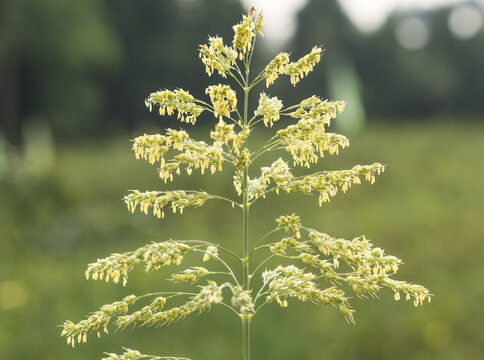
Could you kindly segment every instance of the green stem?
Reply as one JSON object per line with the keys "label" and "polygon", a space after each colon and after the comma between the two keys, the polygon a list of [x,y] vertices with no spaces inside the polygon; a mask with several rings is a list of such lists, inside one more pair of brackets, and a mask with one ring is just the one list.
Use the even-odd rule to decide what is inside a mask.
{"label": "green stem", "polygon": [[250,360],[250,322],[251,320],[247,316],[243,316],[242,320],[243,336],[243,360]]}
{"label": "green stem", "polygon": [[[243,214],[243,225],[242,233],[243,249],[243,287],[245,290],[249,290],[249,240],[248,238],[249,222],[248,179],[249,181],[248,170],[248,165],[243,168],[243,180],[242,178],[243,186],[243,208],[242,206]],[[250,360],[250,320],[247,315],[242,315],[243,360]],[[249,78],[249,64],[246,64],[246,75],[244,93],[244,108],[243,119],[245,127],[247,125],[248,117],[248,100],[249,90],[248,86]],[[247,143],[245,143],[243,148],[247,148]]]}
{"label": "green stem", "polygon": [[[249,280],[249,243],[248,239],[249,219],[248,182],[249,178],[248,173],[248,165],[243,168],[243,177],[242,181],[243,185],[243,197],[242,201],[243,219],[242,239],[243,245],[243,286],[245,290],[248,290]],[[244,125],[247,125],[248,117],[248,100],[249,90],[247,86],[249,78],[249,67],[247,63],[246,68],[246,75],[244,93],[244,108],[243,119]],[[247,143],[245,143],[243,148],[247,148]]]}
{"label": "green stem", "polygon": [[248,178],[247,173],[247,168],[244,171],[244,178],[245,188],[243,192],[243,252],[243,256],[242,260],[243,266],[243,281],[244,289],[248,291],[249,273],[249,249],[248,238],[249,218],[248,189],[247,182]]}

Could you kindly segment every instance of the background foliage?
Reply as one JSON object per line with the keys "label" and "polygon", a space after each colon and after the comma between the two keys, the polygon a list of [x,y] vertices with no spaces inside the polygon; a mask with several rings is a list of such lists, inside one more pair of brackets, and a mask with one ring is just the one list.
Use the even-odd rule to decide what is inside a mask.
{"label": "background foliage", "polygon": [[[207,34],[229,37],[243,10],[237,1],[219,0],[147,1],[116,1],[6,0],[0,4],[0,347],[1,358],[16,359],[100,358],[103,351],[119,352],[120,343],[150,353],[173,353],[197,359],[230,358],[239,353],[239,324],[221,309],[159,329],[140,329],[103,337],[103,343],[94,339],[73,352],[59,336],[59,326],[66,318],[81,319],[86,312],[131,293],[141,293],[156,284],[169,287],[163,280],[171,271],[148,274],[136,271],[128,288],[83,280],[85,264],[114,251],[132,250],[152,241],[196,237],[237,244],[239,219],[232,218],[222,204],[208,203],[204,209],[187,210],[183,218],[173,215],[162,221],[141,214],[129,215],[120,199],[129,188],[154,189],[163,187],[150,165],[135,160],[127,139],[144,132],[159,132],[164,126],[179,127],[177,123],[147,112],[142,99],[155,89],[181,86],[199,97],[209,82],[197,57],[196,47],[206,41]],[[484,79],[480,66],[484,57],[484,32],[467,41],[458,41],[446,30],[449,8],[421,15],[431,20],[432,39],[424,50],[406,51],[395,42],[394,29],[405,14],[394,15],[380,31],[366,36],[356,30],[333,1],[310,1],[298,16],[298,29],[292,42],[286,45],[296,59],[317,42],[327,50],[313,76],[302,80],[296,88],[300,100],[314,93],[331,98],[332,87],[328,80],[340,58],[351,65],[359,80],[368,127],[350,137],[351,145],[336,159],[327,157],[319,166],[333,169],[377,161],[389,166],[375,186],[363,185],[352,189],[350,196],[339,195],[319,209],[315,198],[283,196],[253,208],[254,235],[270,228],[282,209],[298,213],[307,224],[341,237],[362,234],[405,261],[398,277],[428,286],[435,295],[431,305],[416,309],[410,303],[394,302],[389,290],[378,301],[355,301],[357,326],[347,325],[334,310],[294,302],[287,310],[270,307],[253,323],[253,358],[304,359],[479,359],[484,348],[483,311],[484,294],[483,189],[479,185],[484,174],[481,164],[484,151],[483,104],[479,90]],[[186,186],[210,190],[231,184],[223,175],[192,177]],[[290,82],[279,81],[273,95],[284,98]],[[271,57],[268,51],[256,61]]]}

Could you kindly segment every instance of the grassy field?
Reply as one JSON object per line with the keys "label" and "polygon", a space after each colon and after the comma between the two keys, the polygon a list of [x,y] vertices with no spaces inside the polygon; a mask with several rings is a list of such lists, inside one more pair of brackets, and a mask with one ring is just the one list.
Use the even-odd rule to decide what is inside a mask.
{"label": "grassy field", "polygon": [[[337,236],[351,238],[364,234],[374,243],[405,262],[397,277],[427,286],[435,296],[431,304],[417,309],[408,301],[394,302],[391,291],[383,291],[377,300],[352,299],[358,325],[350,325],[333,309],[307,304],[290,303],[288,309],[266,308],[253,323],[253,358],[287,360],[352,359],[393,360],[408,359],[481,359],[484,347],[484,220],[484,161],[484,126],[477,124],[444,123],[434,122],[393,127],[387,126],[371,127],[351,139],[351,146],[336,157],[325,157],[317,167],[341,170],[357,164],[380,162],[389,166],[373,185],[364,182],[319,208],[317,196],[283,195],[258,204],[251,210],[252,238],[256,238],[272,228],[276,216],[296,212],[307,225]],[[198,360],[239,358],[239,322],[223,308],[159,329],[146,329],[106,335],[101,340],[95,339],[72,351],[60,337],[58,325],[66,319],[78,320],[101,305],[129,294],[173,286],[163,282],[169,271],[147,274],[135,271],[127,288],[84,280],[83,272],[87,263],[111,253],[134,249],[152,241],[195,238],[223,243],[239,251],[240,213],[223,204],[210,202],[202,209],[187,209],[184,215],[170,215],[164,221],[140,213],[130,215],[121,200],[127,189],[152,190],[165,188],[149,164],[135,160],[125,137],[110,141],[63,145],[57,148],[54,162],[43,171],[39,164],[19,161],[0,183],[0,355],[6,359],[99,359],[103,351],[118,352],[125,346],[151,353],[185,356]],[[231,175],[185,177],[169,187],[221,191],[231,197]]]}

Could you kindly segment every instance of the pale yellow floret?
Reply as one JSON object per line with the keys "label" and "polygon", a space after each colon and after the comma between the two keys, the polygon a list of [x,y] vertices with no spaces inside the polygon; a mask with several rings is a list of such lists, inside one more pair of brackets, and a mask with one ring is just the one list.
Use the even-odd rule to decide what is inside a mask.
{"label": "pale yellow floret", "polygon": [[217,247],[213,246],[208,246],[206,250],[202,260],[205,262],[209,260],[210,259],[216,259],[218,256],[218,251]]}
{"label": "pale yellow floret", "polygon": [[322,49],[318,47],[313,47],[310,53],[300,59],[296,62],[287,64],[284,70],[284,74],[289,75],[291,84],[294,86],[305,76],[311,71],[312,71],[315,65],[320,61]]}
{"label": "pale yellow floret", "polygon": [[267,127],[269,126],[272,127],[274,122],[278,121],[280,117],[279,113],[283,106],[282,102],[276,97],[270,98],[264,93],[261,93],[260,96],[258,108],[256,109],[255,114],[257,116],[262,116],[264,125]]}
{"label": "pale yellow floret", "polygon": [[236,93],[227,85],[220,85],[213,85],[206,88],[206,94],[210,96],[210,99],[214,108],[214,116],[222,118],[222,116],[230,117],[230,113],[236,109],[237,101]]}
{"label": "pale yellow floret", "polygon": [[200,45],[200,52],[199,56],[206,67],[206,72],[210,77],[216,70],[222,77],[226,78],[226,73],[230,71],[237,58],[237,52],[229,47],[223,45],[223,39],[219,37],[212,38],[212,36],[209,40],[209,45]]}
{"label": "pale yellow floret", "polygon": [[289,55],[286,53],[279,53],[265,68],[262,76],[266,79],[266,88],[273,84],[275,80],[279,77],[279,75],[284,73],[286,65],[289,63]]}
{"label": "pale yellow floret", "polygon": [[[253,7],[249,11],[248,15],[244,15],[242,20],[240,23],[233,26],[234,33],[233,44],[233,49],[241,51],[239,54],[239,58],[242,60],[246,52],[250,50],[252,45],[252,41],[255,35],[256,31],[256,26],[253,19],[255,11]],[[259,33],[262,26],[262,24],[258,24],[258,29]]]}
{"label": "pale yellow floret", "polygon": [[166,112],[170,117],[174,113],[175,109],[178,112],[177,117],[180,121],[195,124],[197,117],[206,109],[202,106],[197,104],[196,99],[186,91],[179,89],[174,91],[164,90],[150,94],[147,100],[151,112],[152,108],[152,104],[159,104],[159,114],[163,116]]}

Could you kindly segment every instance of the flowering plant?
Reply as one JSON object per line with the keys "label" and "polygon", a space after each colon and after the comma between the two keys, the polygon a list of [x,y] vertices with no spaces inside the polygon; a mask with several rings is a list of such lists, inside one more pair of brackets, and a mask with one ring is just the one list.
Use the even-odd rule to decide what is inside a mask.
{"label": "flowering plant", "polygon": [[[232,46],[224,45],[222,38],[212,37],[198,51],[209,76],[217,73],[224,78],[230,77],[241,89],[242,107],[239,111],[237,93],[227,84],[210,85],[206,90],[209,100],[198,100],[185,90],[162,90],[151,94],[145,101],[148,108],[158,107],[160,115],[176,115],[181,122],[194,124],[204,112],[212,115],[217,122],[210,134],[213,143],[195,140],[184,130],[167,129],[163,134],[138,136],[132,144],[136,157],[159,165],[159,176],[166,183],[184,171],[189,175],[195,170],[217,172],[230,163],[234,168],[233,181],[236,196],[232,199],[215,194],[189,190],[133,192],[124,197],[128,208],[133,213],[137,208],[146,214],[150,212],[162,219],[167,208],[180,213],[187,207],[202,207],[207,200],[223,200],[242,212],[242,255],[221,245],[200,240],[170,240],[150,244],[133,251],[109,256],[88,265],[85,278],[127,283],[129,271],[141,265],[149,272],[171,264],[181,265],[186,253],[200,254],[203,262],[219,262],[226,270],[220,271],[200,266],[190,267],[171,275],[171,282],[197,285],[193,292],[155,292],[142,295],[130,295],[119,301],[105,305],[78,323],[65,321],[62,334],[72,346],[80,342],[86,342],[88,334],[106,331],[111,324],[117,328],[168,324],[193,314],[208,311],[212,306],[221,305],[229,309],[240,318],[243,330],[243,360],[250,359],[250,324],[261,308],[274,302],[285,308],[291,298],[336,307],[348,322],[354,322],[353,312],[344,290],[345,283],[358,297],[374,296],[384,287],[391,289],[397,301],[402,293],[408,301],[412,298],[416,307],[432,297],[425,287],[393,279],[402,261],[387,254],[363,236],[348,240],[334,237],[303,225],[299,216],[294,214],[281,216],[275,220],[274,228],[251,245],[249,241],[249,210],[254,203],[273,193],[285,192],[319,193],[319,206],[341,191],[345,192],[363,179],[373,184],[376,177],[386,169],[383,164],[357,165],[348,170],[321,171],[295,177],[285,156],[258,170],[253,169],[253,161],[272,151],[285,151],[292,160],[292,165],[309,168],[327,153],[335,154],[350,144],[346,136],[325,132],[330,123],[344,108],[344,102],[323,100],[315,95],[287,108],[278,98],[262,92],[252,117],[249,112],[249,92],[263,81],[268,89],[280,76],[289,76],[294,87],[320,61],[322,50],[316,46],[305,56],[291,63],[288,53],[280,53],[254,78],[250,78],[250,66],[257,36],[262,35],[263,17],[252,9],[235,27]],[[291,124],[275,132],[259,149],[249,149],[248,138],[260,126],[271,127],[283,117],[289,118]],[[134,350],[126,349],[121,355],[108,353],[106,359],[186,359],[181,357],[144,355]],[[262,270],[269,260],[277,257],[291,260],[294,264]],[[253,255],[257,252],[265,252],[267,256],[256,264]],[[226,256],[236,259],[239,269],[229,266]],[[251,281],[255,277],[261,277],[260,286],[256,289]],[[322,280],[331,283],[330,287],[323,287]]]}

